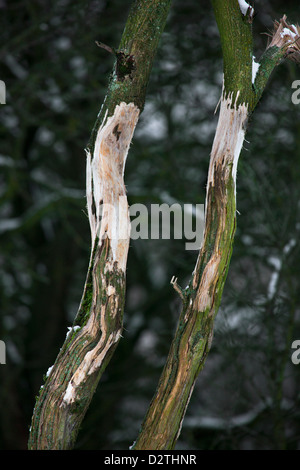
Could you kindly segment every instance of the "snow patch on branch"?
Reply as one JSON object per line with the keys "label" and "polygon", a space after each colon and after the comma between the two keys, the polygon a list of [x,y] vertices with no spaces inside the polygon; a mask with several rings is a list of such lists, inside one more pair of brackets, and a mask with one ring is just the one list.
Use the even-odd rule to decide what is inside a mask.
{"label": "snow patch on branch", "polygon": [[249,15],[252,16],[253,16],[254,12],[254,9],[244,0],[238,0],[239,2],[240,9],[243,15],[246,16],[249,9]]}
{"label": "snow patch on branch", "polygon": [[291,42],[291,41],[295,41],[298,35],[297,31],[296,26],[292,25],[290,25],[290,29],[286,27],[284,28],[283,29],[281,33],[280,31],[280,35],[283,39],[286,36],[288,36],[287,40]]}
{"label": "snow patch on branch", "polygon": [[67,327],[66,339],[68,338],[71,333],[71,332],[75,332],[82,327],[79,326],[77,325],[75,326]]}
{"label": "snow patch on branch", "polygon": [[252,84],[254,84],[256,76],[260,66],[260,63],[256,62],[255,57],[253,57],[252,60]]}

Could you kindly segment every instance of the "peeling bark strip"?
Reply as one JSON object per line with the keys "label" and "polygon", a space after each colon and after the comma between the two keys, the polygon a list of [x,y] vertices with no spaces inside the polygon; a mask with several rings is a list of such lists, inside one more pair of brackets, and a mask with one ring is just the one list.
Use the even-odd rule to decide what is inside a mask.
{"label": "peeling bark strip", "polygon": [[[211,153],[208,175],[206,203],[206,225],[203,244],[196,265],[192,282],[192,287],[196,290],[195,307],[200,311],[209,311],[209,316],[214,318],[217,312],[229,264],[236,223],[236,185],[237,167],[245,136],[249,113],[247,104],[238,104],[239,92],[233,102],[231,93],[226,97],[223,89],[219,118]],[[221,276],[221,293],[216,290]]]}
{"label": "peeling bark strip", "polygon": [[248,107],[245,103],[237,105],[239,94],[238,92],[234,104],[233,101],[233,94],[229,93],[226,99],[224,96],[224,90],[221,102],[219,120],[213,144],[208,175],[208,189],[210,185],[215,186],[214,175],[216,167],[227,164],[228,166],[228,171],[232,170],[231,173],[235,186],[236,182],[237,164],[244,140],[248,116]]}
{"label": "peeling bark strip", "polygon": [[29,449],[68,449],[73,447],[80,426],[101,376],[110,360],[120,338],[122,330],[125,293],[125,275],[130,233],[129,213],[124,182],[124,169],[129,146],[140,114],[143,108],[148,81],[158,44],[166,22],[171,0],[134,0],[124,30],[119,49],[116,53],[117,61],[114,67],[106,98],[96,120],[86,152],[87,164],[87,206],[91,231],[92,245],[89,267],[82,298],[77,315],[57,358],[49,373],[37,399],[33,415],[29,441]]}
{"label": "peeling bark strip", "polygon": [[119,268],[125,271],[130,233],[130,223],[126,195],[126,191],[123,178],[126,159],[129,147],[140,112],[137,106],[132,103],[127,104],[123,102],[116,106],[114,114],[110,118],[105,117],[103,125],[99,127],[95,143],[93,155],[87,150],[87,201],[89,220],[91,229],[92,245],[97,237],[100,245],[105,237],[111,239],[112,263],[116,262]]}

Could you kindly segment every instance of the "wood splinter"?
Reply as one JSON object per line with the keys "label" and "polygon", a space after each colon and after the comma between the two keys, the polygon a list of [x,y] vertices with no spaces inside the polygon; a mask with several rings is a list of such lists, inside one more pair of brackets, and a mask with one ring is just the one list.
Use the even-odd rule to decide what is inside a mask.
{"label": "wood splinter", "polygon": [[95,41],[96,45],[101,48],[104,49],[108,52],[114,55],[116,55],[116,53],[114,49],[107,45],[101,42],[97,41]]}
{"label": "wood splinter", "polygon": [[177,282],[177,278],[174,276],[172,276],[172,278],[170,282],[173,286],[173,287],[177,293],[178,293],[182,300],[184,300],[184,296],[183,292],[181,288],[178,284]]}

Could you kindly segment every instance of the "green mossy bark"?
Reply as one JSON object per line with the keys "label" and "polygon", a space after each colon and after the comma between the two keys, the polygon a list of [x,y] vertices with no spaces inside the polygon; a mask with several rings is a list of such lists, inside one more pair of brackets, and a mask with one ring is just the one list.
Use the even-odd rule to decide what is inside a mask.
{"label": "green mossy bark", "polygon": [[249,14],[243,15],[240,10],[237,0],[212,0],[212,4],[220,35],[224,65],[224,87],[225,97],[229,93],[233,93],[233,103],[239,92],[236,104],[248,103],[249,116],[253,112],[261,97],[269,79],[275,67],[284,59],[286,52],[286,48],[281,48],[274,46],[266,49],[261,58],[257,61],[260,65],[254,83],[252,83],[253,38],[252,31],[252,19]]}
{"label": "green mossy bark", "polygon": [[251,103],[254,99],[254,92],[251,85],[252,77],[252,61],[253,49],[252,26],[251,20],[248,16],[244,16],[241,12],[238,4],[238,0],[212,0],[216,21],[219,29],[223,58],[224,86],[225,96],[229,93],[233,93],[233,98],[232,102],[234,103],[238,93],[237,104],[246,103]]}
{"label": "green mossy bark", "polygon": [[285,49],[281,49],[277,46],[273,46],[266,49],[259,61],[260,66],[255,79],[254,86],[255,95],[255,99],[253,103],[253,110],[256,105],[261,97],[263,92],[272,73],[274,69],[284,58],[286,53]]}

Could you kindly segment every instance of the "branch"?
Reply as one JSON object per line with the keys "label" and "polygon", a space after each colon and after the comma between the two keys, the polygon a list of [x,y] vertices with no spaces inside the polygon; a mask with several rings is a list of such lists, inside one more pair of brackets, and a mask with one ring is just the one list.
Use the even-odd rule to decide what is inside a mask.
{"label": "branch", "polygon": [[37,399],[33,415],[29,441],[29,449],[68,449],[73,447],[80,426],[98,383],[121,337],[125,294],[125,276],[130,230],[129,213],[123,176],[128,149],[140,114],[143,109],[147,85],[158,43],[165,24],[171,0],[135,0],[128,18],[119,48],[116,52],[116,61],[106,98],[96,121],[87,150],[87,203],[92,242],[90,263],[81,303],[71,331],[68,335]]}
{"label": "branch", "polygon": [[255,105],[258,102],[274,69],[283,59],[287,58],[299,64],[300,62],[300,27],[297,25],[289,25],[286,21],[287,18],[285,14],[282,19],[274,22],[274,30],[271,36],[271,40],[266,50],[261,57],[259,63],[259,67],[255,79],[254,84],[256,95]]}
{"label": "branch", "polygon": [[[198,375],[204,365],[212,343],[214,320],[219,308],[230,262],[236,225],[236,175],[239,156],[243,145],[249,116],[253,111],[258,100],[258,94],[252,84],[253,70],[252,33],[251,26],[254,10],[244,0],[212,0],[215,16],[219,29],[223,55],[224,78],[219,118],[211,154],[208,175],[206,199],[206,220],[204,238],[190,284],[190,288],[186,295],[175,334],[166,363],[161,375],[158,386],[142,425],[138,438],[132,447],[136,450],[146,449],[157,450],[173,449],[180,433],[183,420]],[[258,75],[263,74],[263,67]],[[271,73],[271,68],[266,73]]]}
{"label": "branch", "polygon": [[249,51],[249,23],[244,23],[238,2],[232,0],[225,2],[220,0],[213,1],[219,26],[224,57],[224,85],[221,100],[219,120],[212,148],[208,176],[206,202],[206,219],[204,239],[190,284],[190,288],[182,308],[178,324],[165,366],[156,392],[143,422],[139,436],[132,448],[136,450],[147,449],[155,450],[174,449],[197,376],[203,367],[212,343],[214,319],[218,310],[229,266],[236,223],[235,183],[237,163],[242,146],[248,117],[248,99],[252,99],[251,73],[251,59]]}
{"label": "branch", "polygon": [[184,292],[180,286],[179,286],[177,282],[177,278],[174,277],[176,276],[173,276],[170,282],[174,289],[179,295],[183,302],[185,299]]}
{"label": "branch", "polygon": [[251,85],[252,73],[253,40],[252,35],[252,19],[254,15],[254,10],[249,6],[247,9],[241,8],[237,0],[228,0],[225,2],[221,0],[212,0],[215,17],[219,30],[222,49],[224,78],[224,94],[232,93],[232,98],[234,102],[237,97],[237,105],[244,103],[250,103],[253,99],[253,90]]}

